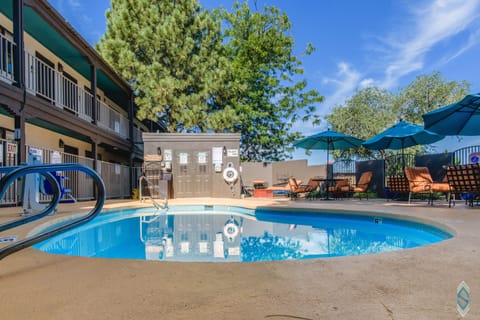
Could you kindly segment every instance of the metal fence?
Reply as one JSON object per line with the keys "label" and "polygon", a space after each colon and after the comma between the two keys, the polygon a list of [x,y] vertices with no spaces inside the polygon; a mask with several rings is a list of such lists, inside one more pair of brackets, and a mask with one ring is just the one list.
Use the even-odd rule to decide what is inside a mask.
{"label": "metal fence", "polygon": [[469,146],[457,150],[453,152],[453,163],[451,164],[458,165],[462,165],[466,164],[479,162],[480,156],[480,146]]}
{"label": "metal fence", "polygon": [[[0,138],[0,166],[15,166],[17,163],[17,150],[18,146],[16,142],[8,141]],[[19,196],[17,190],[17,184],[15,181],[8,189],[6,193],[3,198],[0,202],[0,205],[16,205],[19,200]],[[0,173],[0,178],[5,175]]]}
{"label": "metal fence", "polygon": [[352,185],[356,183],[355,178],[355,160],[339,160],[334,162],[331,169],[333,173],[333,178],[335,178],[348,179]]}
{"label": "metal fence", "polygon": [[[131,198],[130,179],[136,185],[141,174],[141,168],[136,167],[131,169],[127,166],[101,161],[97,161],[96,166],[96,170],[102,178],[105,184],[108,199],[117,198]],[[65,188],[70,189],[73,197],[78,200],[92,200],[95,198],[94,191],[94,182],[92,178],[82,172],[72,171],[59,172],[59,174],[65,177],[62,181]],[[53,150],[26,145],[26,150],[27,154],[32,153],[41,157],[42,163],[80,163],[92,168],[94,167],[94,160],[89,158]],[[13,166],[17,165],[17,145],[16,143],[0,139],[1,157],[0,166]],[[0,205],[17,205],[21,201],[20,196],[22,192],[17,182],[10,187],[2,200],[1,199]],[[39,197],[41,201],[48,201],[51,197],[43,194]]]}

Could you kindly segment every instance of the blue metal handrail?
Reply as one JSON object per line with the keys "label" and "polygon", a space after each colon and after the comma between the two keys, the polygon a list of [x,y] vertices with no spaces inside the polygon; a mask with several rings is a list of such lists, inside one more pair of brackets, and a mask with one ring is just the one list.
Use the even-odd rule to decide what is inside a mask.
{"label": "blue metal handrail", "polygon": [[[60,187],[57,182],[49,172],[56,171],[78,171],[83,172],[92,177],[97,186],[97,192],[96,203],[93,209],[86,215],[69,223],[25,239],[6,247],[0,249],[0,260],[13,253],[49,238],[59,233],[69,230],[89,221],[93,219],[102,209],[105,202],[106,194],[104,182],[100,176],[92,169],[84,165],[76,163],[66,163],[62,164],[52,164],[36,165],[16,167],[4,176],[0,181],[0,200],[2,199],[9,185],[19,178],[28,174],[44,174],[50,181],[50,176],[54,187],[54,198],[58,197],[54,210],[60,198]],[[43,211],[41,217],[39,214],[16,221],[16,226],[36,220],[46,215]],[[3,230],[9,229],[5,227]]]}
{"label": "blue metal handrail", "polygon": [[[52,186],[52,191],[53,197],[48,206],[46,206],[44,210],[36,214],[27,215],[19,219],[13,220],[3,224],[0,224],[0,232],[37,220],[46,216],[52,213],[56,208],[61,198],[61,188],[56,178],[49,172],[43,172],[42,176],[43,174]],[[2,184],[3,178],[0,182],[0,200],[3,198],[7,190],[10,185],[14,180],[7,184]],[[25,166],[19,167],[4,167],[0,168],[0,173],[10,173],[20,168],[24,168]]]}

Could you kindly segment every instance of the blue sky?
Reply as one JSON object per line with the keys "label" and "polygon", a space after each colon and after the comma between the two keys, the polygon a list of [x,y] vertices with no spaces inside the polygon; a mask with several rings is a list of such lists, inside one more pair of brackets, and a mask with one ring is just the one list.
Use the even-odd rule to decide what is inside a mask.
{"label": "blue sky", "polygon": [[[309,41],[318,49],[313,54],[302,59],[309,87],[316,89],[327,99],[317,108],[320,115],[326,115],[336,104],[342,104],[356,89],[371,85],[376,85],[394,92],[407,85],[417,76],[439,70],[447,80],[468,80],[471,84],[471,92],[480,93],[480,0],[438,0],[434,1],[384,0],[257,0],[257,7],[261,8],[266,5],[278,7],[288,15],[292,23],[291,33],[296,43],[295,52],[299,57]],[[111,2],[107,0],[48,0],[78,32],[91,44],[97,42],[105,30],[105,12]],[[459,144],[456,138],[448,138],[438,144],[437,151],[454,150],[460,145],[480,144],[480,138],[464,138]],[[227,9],[232,7],[233,0],[199,0],[202,5],[210,9],[220,5]],[[302,124],[297,126],[306,135],[325,130],[328,125],[324,122],[318,127]],[[314,152],[309,163],[320,163],[326,161],[322,152]],[[303,150],[297,150],[293,158],[306,158]]]}

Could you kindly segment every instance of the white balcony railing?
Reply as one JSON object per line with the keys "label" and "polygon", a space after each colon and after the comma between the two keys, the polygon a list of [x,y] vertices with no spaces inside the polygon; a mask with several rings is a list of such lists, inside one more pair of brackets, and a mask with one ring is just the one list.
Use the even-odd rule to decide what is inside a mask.
{"label": "white balcony railing", "polygon": [[[30,93],[41,97],[57,107],[66,110],[87,121],[91,122],[93,118],[92,94],[83,88],[79,87],[75,82],[68,78],[48,64],[28,53],[25,53],[25,76],[26,88]],[[98,99],[96,101],[96,122],[98,126],[115,133],[123,138],[128,138],[128,118]]]}
{"label": "white balcony railing", "polygon": [[0,79],[1,79],[10,83],[14,82],[14,75],[13,71],[14,59],[14,50],[15,44],[0,33]]}

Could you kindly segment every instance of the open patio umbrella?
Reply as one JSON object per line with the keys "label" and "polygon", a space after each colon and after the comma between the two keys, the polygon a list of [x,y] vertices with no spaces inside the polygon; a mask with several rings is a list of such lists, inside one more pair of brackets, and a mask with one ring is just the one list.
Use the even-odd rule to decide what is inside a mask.
{"label": "open patio umbrella", "polygon": [[371,150],[383,150],[385,149],[402,150],[402,157],[403,167],[405,167],[404,150],[405,148],[413,146],[434,143],[444,138],[444,136],[429,131],[424,129],[423,126],[413,124],[400,120],[398,123],[363,143],[363,146]]}
{"label": "open patio umbrella", "polygon": [[[327,150],[327,188],[328,186],[328,180],[330,176],[328,170],[329,155],[330,151],[337,150],[341,150],[358,147],[362,144],[363,140],[357,138],[352,136],[341,133],[334,131],[328,130],[323,132],[312,135],[299,140],[293,143],[293,146],[303,148],[309,150]],[[328,198],[328,192],[327,194],[327,200]]]}
{"label": "open patio umbrella", "polygon": [[422,115],[426,129],[432,132],[444,135],[454,135],[473,136],[480,135],[480,93],[468,95],[458,102],[446,106]]}

